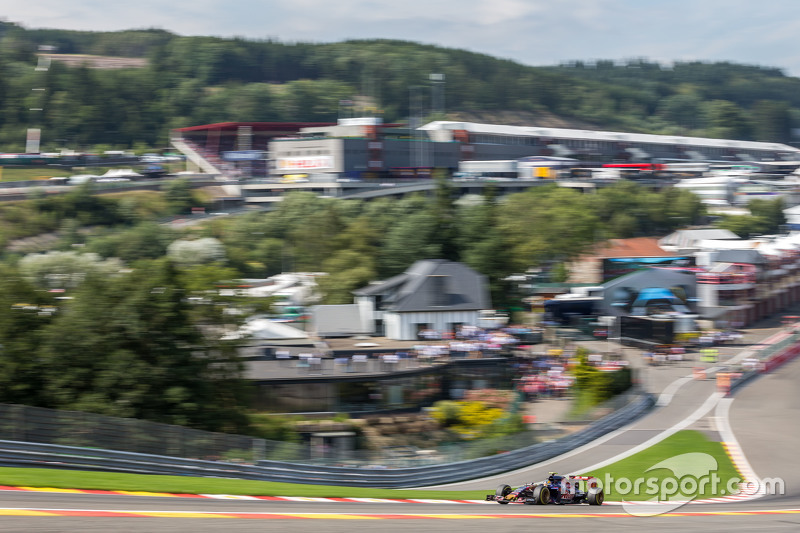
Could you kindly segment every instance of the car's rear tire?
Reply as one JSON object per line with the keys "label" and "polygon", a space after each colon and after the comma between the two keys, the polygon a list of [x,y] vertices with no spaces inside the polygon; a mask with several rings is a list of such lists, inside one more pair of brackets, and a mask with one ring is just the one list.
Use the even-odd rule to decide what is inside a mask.
{"label": "car's rear tire", "polygon": [[547,505],[550,501],[550,492],[548,487],[544,485],[537,485],[533,490],[532,495],[533,503],[537,505]]}
{"label": "car's rear tire", "polygon": [[[502,484],[497,487],[496,492],[496,496],[501,498],[505,498],[513,490],[510,486],[506,484]],[[497,503],[504,504],[508,504],[508,501],[500,501]]]}
{"label": "car's rear tire", "polygon": [[604,498],[604,492],[602,488],[597,487],[589,488],[587,495],[587,500],[590,505],[602,505]]}

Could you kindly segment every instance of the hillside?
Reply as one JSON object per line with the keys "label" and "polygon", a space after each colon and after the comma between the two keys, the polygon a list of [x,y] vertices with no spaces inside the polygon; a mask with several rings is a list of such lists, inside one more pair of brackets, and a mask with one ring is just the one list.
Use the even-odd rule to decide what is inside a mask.
{"label": "hillside", "polygon": [[[624,65],[601,61],[549,67],[532,67],[478,53],[395,40],[360,40],[321,44],[178,36],[159,30],[112,32],[78,32],[62,30],[28,30],[10,23],[0,23],[0,44],[6,52],[0,58],[0,151],[22,151],[24,144],[23,132],[30,127],[41,127],[43,150],[98,145],[120,148],[165,146],[170,128],[225,121],[335,121],[340,115],[343,102],[375,102],[356,112],[381,114],[386,122],[404,122],[413,113],[426,119],[443,118],[505,124],[533,125],[782,142],[792,142],[792,128],[800,127],[800,79],[785,76],[780,70],[727,63],[680,62],[669,68],[639,59]],[[46,73],[33,70],[41,44],[57,54]],[[444,81],[437,89],[446,107],[434,109],[430,73],[444,74]],[[32,95],[32,87],[46,89]]]}

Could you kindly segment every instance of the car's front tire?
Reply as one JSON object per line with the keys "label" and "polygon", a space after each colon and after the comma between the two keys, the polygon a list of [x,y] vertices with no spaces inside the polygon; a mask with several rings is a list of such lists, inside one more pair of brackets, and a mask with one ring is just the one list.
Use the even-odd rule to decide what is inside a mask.
{"label": "car's front tire", "polygon": [[[506,484],[502,484],[497,487],[496,492],[496,496],[501,498],[505,498],[513,490],[510,486]],[[508,501],[500,501],[497,503],[504,504],[508,504]]]}
{"label": "car's front tire", "polygon": [[540,505],[547,505],[550,501],[550,492],[548,487],[544,485],[537,485],[533,490],[532,494],[532,498],[535,504]]}

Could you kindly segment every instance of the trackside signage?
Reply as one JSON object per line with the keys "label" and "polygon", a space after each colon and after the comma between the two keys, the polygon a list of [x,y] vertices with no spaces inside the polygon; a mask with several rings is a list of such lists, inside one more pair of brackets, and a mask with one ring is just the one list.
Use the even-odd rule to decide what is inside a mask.
{"label": "trackside signage", "polygon": [[277,170],[281,171],[292,170],[305,170],[328,169],[333,168],[334,164],[333,156],[309,156],[307,157],[291,157],[279,158],[276,162]]}

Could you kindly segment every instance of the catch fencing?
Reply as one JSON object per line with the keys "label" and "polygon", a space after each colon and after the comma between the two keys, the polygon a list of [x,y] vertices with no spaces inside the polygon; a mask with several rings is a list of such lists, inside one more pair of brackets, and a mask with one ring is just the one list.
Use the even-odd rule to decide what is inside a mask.
{"label": "catch fencing", "polygon": [[[309,442],[276,441],[248,436],[206,431],[137,419],[119,418],[83,412],[47,409],[22,405],[0,404],[0,439],[36,443],[205,460],[238,461],[252,463],[268,460],[317,465],[332,465],[373,468],[394,468],[460,462],[533,445],[542,440],[556,437],[565,432],[556,425],[533,424],[520,433],[461,442],[426,446],[422,449],[409,445],[385,446],[378,449],[331,449],[323,453]],[[580,420],[569,420],[570,426],[585,426],[638,400],[641,391],[632,389],[626,393],[619,395],[583,414]],[[352,432],[355,439],[355,429],[339,426],[335,431]],[[325,432],[324,425],[314,431]],[[512,411],[521,407],[515,404]]]}
{"label": "catch fencing", "polygon": [[566,437],[468,461],[401,468],[376,468],[329,466],[270,460],[260,461],[254,464],[179,458],[179,457],[61,445],[7,440],[0,441],[0,464],[7,466],[36,466],[68,469],[234,478],[299,483],[370,487],[405,488],[451,483],[498,474],[538,463],[589,443],[598,438],[633,421],[648,411],[655,404],[650,394],[643,394],[626,406]]}
{"label": "catch fencing", "polygon": [[54,410],[21,405],[0,404],[0,438],[9,440],[87,448],[107,449],[127,452],[213,460],[223,459],[234,454],[240,454],[242,450],[252,451],[259,457],[266,458],[269,447],[278,448],[282,443],[244,436],[204,431],[143,420],[113,417],[83,412]]}

